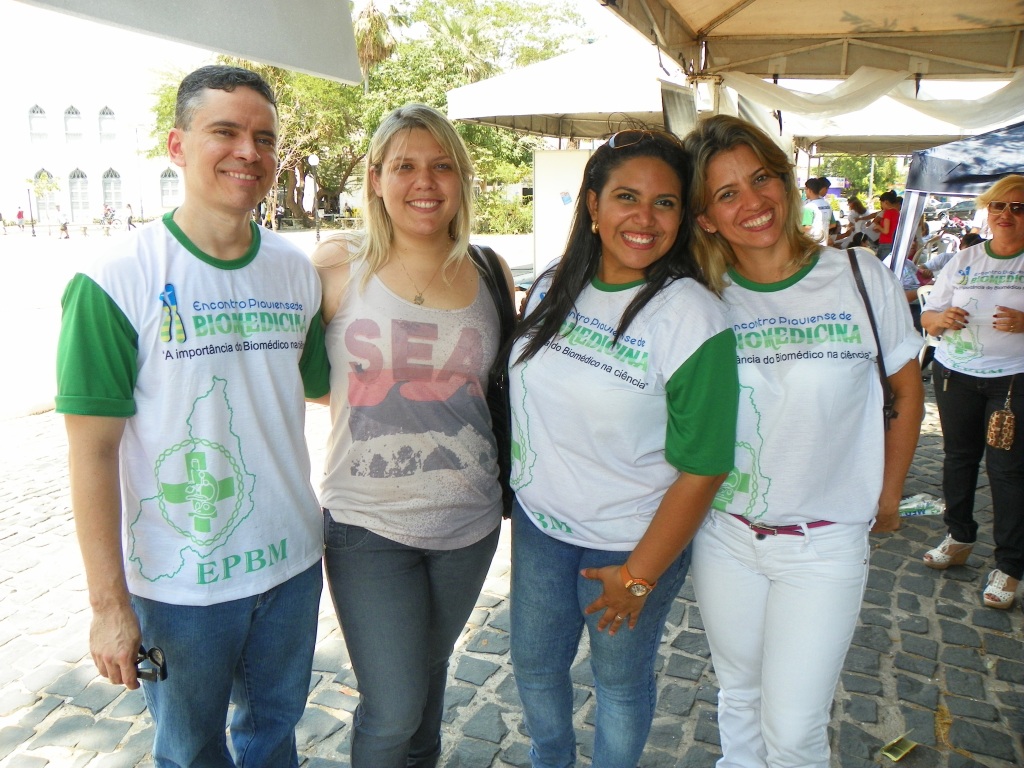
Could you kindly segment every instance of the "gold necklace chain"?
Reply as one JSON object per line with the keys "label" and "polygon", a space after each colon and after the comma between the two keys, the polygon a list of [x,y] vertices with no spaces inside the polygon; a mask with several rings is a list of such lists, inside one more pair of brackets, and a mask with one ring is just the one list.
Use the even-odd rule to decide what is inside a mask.
{"label": "gold necklace chain", "polygon": [[443,261],[440,263],[425,287],[421,291],[406,268],[400,255],[396,252],[396,257],[401,267],[407,278],[417,292],[413,298],[413,302],[418,305],[424,304],[424,294],[433,282],[443,265]]}

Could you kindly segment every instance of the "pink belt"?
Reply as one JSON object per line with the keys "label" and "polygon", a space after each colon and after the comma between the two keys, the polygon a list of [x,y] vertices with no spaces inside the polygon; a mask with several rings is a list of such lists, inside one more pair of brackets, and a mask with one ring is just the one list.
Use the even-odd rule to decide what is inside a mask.
{"label": "pink belt", "polygon": [[807,523],[800,525],[771,525],[752,522],[740,515],[728,513],[733,517],[743,523],[758,535],[765,536],[773,536],[781,534],[792,535],[804,535],[803,527],[810,529],[832,525],[833,521],[820,520]]}

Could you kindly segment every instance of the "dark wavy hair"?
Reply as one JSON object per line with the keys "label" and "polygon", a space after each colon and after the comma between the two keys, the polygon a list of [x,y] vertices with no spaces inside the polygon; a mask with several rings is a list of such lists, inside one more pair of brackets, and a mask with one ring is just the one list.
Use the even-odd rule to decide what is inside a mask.
{"label": "dark wavy hair", "polygon": [[[517,361],[522,362],[531,358],[560,332],[564,321],[575,307],[575,301],[597,273],[601,255],[601,236],[591,230],[592,219],[587,206],[587,194],[591,191],[600,196],[612,172],[621,165],[635,158],[656,158],[666,163],[679,178],[684,200],[690,172],[689,158],[678,139],[658,131],[642,131],[641,139],[627,146],[613,148],[610,141],[597,149],[586,164],[566,248],[559,262],[538,278],[537,283],[550,275],[551,281],[543,298],[518,327],[512,341],[526,337],[527,342]],[[613,345],[628,328],[637,315],[661,289],[676,279],[687,277],[708,285],[691,252],[689,229],[682,223],[675,241],[664,255],[646,268],[644,285],[623,312],[613,336]]]}

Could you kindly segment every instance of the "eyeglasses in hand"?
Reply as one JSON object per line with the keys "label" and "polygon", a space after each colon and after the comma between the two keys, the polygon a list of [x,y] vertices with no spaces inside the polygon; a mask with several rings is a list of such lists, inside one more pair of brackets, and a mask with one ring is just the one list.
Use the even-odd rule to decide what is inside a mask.
{"label": "eyeglasses in hand", "polygon": [[[156,682],[166,680],[167,676],[167,667],[164,652],[160,648],[155,646],[147,651],[144,646],[140,646],[136,662],[137,674],[138,679]],[[139,666],[145,662],[149,662],[149,666],[143,667]]]}

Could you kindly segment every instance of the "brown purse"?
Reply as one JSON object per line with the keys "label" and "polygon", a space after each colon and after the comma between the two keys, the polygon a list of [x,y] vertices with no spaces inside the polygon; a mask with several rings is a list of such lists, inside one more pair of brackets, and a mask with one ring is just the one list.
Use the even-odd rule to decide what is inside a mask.
{"label": "brown purse", "polygon": [[1003,409],[992,412],[989,422],[986,441],[989,446],[1001,450],[1010,450],[1013,445],[1015,434],[1015,415],[1011,409],[1011,402],[1012,388],[1015,379],[1015,375],[1011,380]]}

